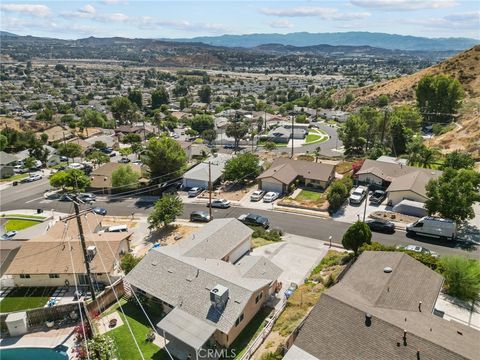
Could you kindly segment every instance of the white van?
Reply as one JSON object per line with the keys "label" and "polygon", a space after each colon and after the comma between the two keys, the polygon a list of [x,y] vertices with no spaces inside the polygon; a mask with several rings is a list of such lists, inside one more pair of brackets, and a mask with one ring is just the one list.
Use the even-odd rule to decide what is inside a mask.
{"label": "white van", "polygon": [[454,240],[457,235],[457,226],[455,221],[449,219],[445,219],[432,217],[424,217],[411,224],[407,225],[406,230],[407,234],[414,235],[418,234],[423,236],[436,237],[447,240]]}
{"label": "white van", "polygon": [[127,232],[128,230],[128,229],[127,225],[115,225],[117,226],[112,226],[108,227],[107,232]]}

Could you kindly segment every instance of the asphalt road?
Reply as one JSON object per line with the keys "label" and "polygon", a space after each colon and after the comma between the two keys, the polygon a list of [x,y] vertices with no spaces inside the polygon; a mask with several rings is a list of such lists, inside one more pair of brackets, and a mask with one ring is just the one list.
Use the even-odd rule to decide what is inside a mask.
{"label": "asphalt road", "polygon": [[[285,232],[325,241],[331,236],[334,243],[340,243],[343,235],[350,224],[318,217],[273,211],[252,210],[238,207],[233,207],[229,209],[212,209],[214,218],[237,217],[242,214],[251,211],[259,214],[268,217],[272,228],[280,228]],[[50,188],[46,178],[36,182],[28,184],[23,184],[0,191],[0,211],[22,209],[42,209],[46,211],[54,210],[61,212],[72,212],[72,204],[68,202],[61,202],[57,200],[44,200],[43,193]],[[373,240],[386,245],[400,245],[414,244],[423,246],[442,255],[451,254],[460,254],[480,258],[480,248],[473,246],[467,246],[463,243],[449,242],[442,242],[436,239],[424,238],[413,239],[407,237],[405,232],[398,231],[393,234],[385,234],[373,233]],[[146,215],[150,212],[153,205],[151,201],[132,198],[123,198],[110,199],[100,198],[95,202],[95,206],[106,208],[109,215],[127,216],[133,213],[140,215]],[[180,218],[188,219],[191,212],[195,210],[208,210],[207,206],[200,204],[184,204],[184,214]]]}

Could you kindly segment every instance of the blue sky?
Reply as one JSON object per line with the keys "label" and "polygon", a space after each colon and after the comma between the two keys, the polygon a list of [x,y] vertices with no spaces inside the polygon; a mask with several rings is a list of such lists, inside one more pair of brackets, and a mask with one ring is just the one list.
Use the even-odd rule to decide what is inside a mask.
{"label": "blue sky", "polygon": [[320,32],[371,31],[430,37],[470,37],[480,39],[480,1],[464,0],[350,0],[324,1],[234,1],[230,0],[202,1],[181,0],[173,1],[109,0],[83,1],[24,1],[2,0],[0,4],[1,16],[0,29],[23,35],[44,36],[71,39],[93,36],[104,37],[117,36],[151,38],[168,37],[172,38],[227,34],[268,33],[285,33],[302,31]]}

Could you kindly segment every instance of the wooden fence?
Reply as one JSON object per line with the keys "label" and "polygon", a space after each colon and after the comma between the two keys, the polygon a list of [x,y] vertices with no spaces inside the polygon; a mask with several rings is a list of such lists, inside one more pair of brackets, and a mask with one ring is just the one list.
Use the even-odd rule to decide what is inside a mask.
{"label": "wooden fence", "polygon": [[95,301],[89,300],[86,304],[86,308],[89,315],[92,318],[96,317],[100,312],[102,312],[111,305],[118,299],[121,299],[125,293],[125,289],[122,277],[116,281],[110,286],[106,287],[102,292],[97,295]]}

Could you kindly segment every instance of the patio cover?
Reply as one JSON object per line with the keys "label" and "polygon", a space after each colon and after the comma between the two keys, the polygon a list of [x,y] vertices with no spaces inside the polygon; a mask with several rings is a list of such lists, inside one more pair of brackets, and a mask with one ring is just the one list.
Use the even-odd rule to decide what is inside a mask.
{"label": "patio cover", "polygon": [[157,328],[165,332],[179,340],[185,344],[190,346],[196,350],[201,349],[204,344],[208,341],[215,331],[215,327],[191,315],[177,307],[170,312],[157,324]]}

